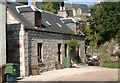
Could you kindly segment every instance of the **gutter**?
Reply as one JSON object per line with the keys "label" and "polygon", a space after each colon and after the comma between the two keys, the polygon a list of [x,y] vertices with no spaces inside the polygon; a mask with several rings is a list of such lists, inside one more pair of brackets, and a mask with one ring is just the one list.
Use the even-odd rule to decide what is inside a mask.
{"label": "gutter", "polygon": [[28,30],[41,32],[53,33],[60,34],[69,35],[76,36],[85,37],[85,35],[72,34],[68,33],[64,33],[56,32],[46,31],[34,29],[31,29],[25,28],[25,30]]}

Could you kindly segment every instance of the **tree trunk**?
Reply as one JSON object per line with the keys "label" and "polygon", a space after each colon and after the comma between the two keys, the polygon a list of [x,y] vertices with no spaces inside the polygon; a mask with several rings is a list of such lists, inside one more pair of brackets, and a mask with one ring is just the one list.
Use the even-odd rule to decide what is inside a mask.
{"label": "tree trunk", "polygon": [[95,39],[96,37],[95,42],[95,46],[97,49],[97,44],[98,40],[97,39],[97,34],[95,30],[95,34],[94,32],[95,36]]}

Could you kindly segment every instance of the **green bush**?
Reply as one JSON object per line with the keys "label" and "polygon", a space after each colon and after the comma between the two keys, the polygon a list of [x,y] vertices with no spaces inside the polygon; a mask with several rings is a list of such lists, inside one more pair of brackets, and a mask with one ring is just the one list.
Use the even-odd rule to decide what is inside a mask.
{"label": "green bush", "polygon": [[91,46],[87,49],[90,51],[90,50],[94,50],[99,49],[93,46]]}
{"label": "green bush", "polygon": [[61,61],[56,61],[55,64],[56,65],[61,63]]}
{"label": "green bush", "polygon": [[31,65],[31,69],[38,69],[38,65]]}
{"label": "green bush", "polygon": [[76,58],[74,61],[75,64],[78,64],[78,62]]}
{"label": "green bush", "polygon": [[79,47],[78,41],[74,39],[72,39],[69,43],[69,48],[68,49],[70,54],[76,47]]}
{"label": "green bush", "polygon": [[112,55],[114,56],[119,56],[120,58],[120,52],[116,52],[116,53]]}
{"label": "green bush", "polygon": [[73,16],[76,17],[85,18],[89,15],[75,15],[77,16]]}

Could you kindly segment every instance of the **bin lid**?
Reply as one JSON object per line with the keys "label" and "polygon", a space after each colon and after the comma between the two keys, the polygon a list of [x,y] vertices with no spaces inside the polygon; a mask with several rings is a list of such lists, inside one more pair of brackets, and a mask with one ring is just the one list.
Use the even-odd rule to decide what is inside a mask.
{"label": "bin lid", "polygon": [[18,65],[14,63],[7,63],[3,65],[9,66],[14,65]]}

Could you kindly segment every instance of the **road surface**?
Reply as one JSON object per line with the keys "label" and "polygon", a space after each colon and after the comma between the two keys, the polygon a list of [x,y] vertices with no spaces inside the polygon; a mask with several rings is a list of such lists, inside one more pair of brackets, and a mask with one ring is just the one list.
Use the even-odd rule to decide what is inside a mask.
{"label": "road surface", "polygon": [[118,81],[118,69],[103,68],[101,67],[83,67],[81,68],[67,68],[58,70],[54,70],[42,73],[40,74],[42,75],[40,75],[25,77],[22,79],[17,81]]}
{"label": "road surface", "polygon": [[68,77],[66,76],[59,78],[60,79],[56,81],[118,81],[118,70],[116,69],[112,69],[104,68],[99,71],[89,72],[77,75],[72,75]]}

